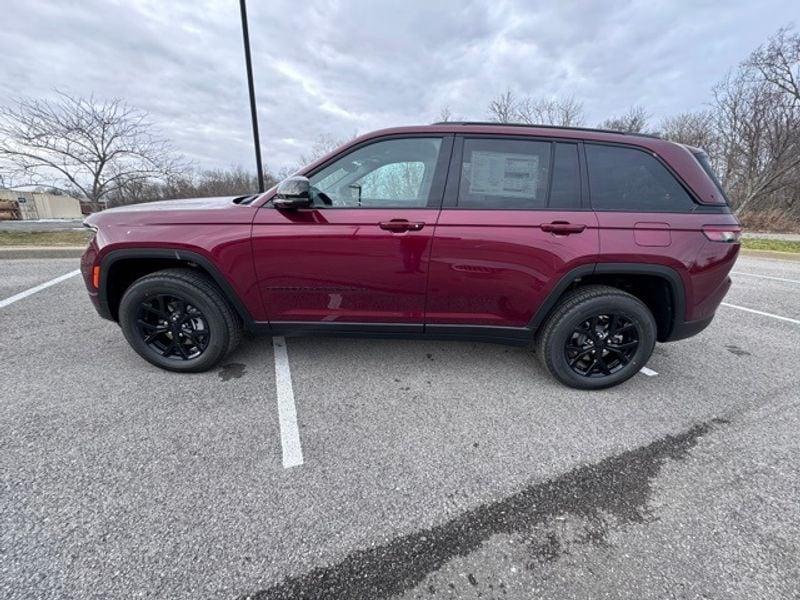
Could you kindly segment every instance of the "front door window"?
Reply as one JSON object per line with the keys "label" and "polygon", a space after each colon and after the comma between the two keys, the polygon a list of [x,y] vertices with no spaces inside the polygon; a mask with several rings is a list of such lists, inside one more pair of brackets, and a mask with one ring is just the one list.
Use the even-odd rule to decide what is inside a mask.
{"label": "front door window", "polygon": [[314,205],[318,208],[423,208],[428,206],[442,138],[407,138],[385,140],[362,147],[335,161],[310,177]]}

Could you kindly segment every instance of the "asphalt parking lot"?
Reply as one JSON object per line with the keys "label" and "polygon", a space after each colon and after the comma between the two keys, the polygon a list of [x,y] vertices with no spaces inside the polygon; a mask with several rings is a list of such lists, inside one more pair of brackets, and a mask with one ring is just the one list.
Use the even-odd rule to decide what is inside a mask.
{"label": "asphalt parking lot", "polygon": [[657,347],[645,373],[612,390],[586,393],[564,388],[546,376],[529,350],[489,344],[320,338],[247,339],[220,370],[198,375],[176,375],[153,368],[130,350],[116,325],[96,317],[77,275],[23,297],[14,296],[77,269],[77,259],[0,260],[0,596],[6,598],[550,598],[794,598],[800,596],[800,438],[800,263],[742,256],[736,266],[733,286],[711,327],[693,339]]}

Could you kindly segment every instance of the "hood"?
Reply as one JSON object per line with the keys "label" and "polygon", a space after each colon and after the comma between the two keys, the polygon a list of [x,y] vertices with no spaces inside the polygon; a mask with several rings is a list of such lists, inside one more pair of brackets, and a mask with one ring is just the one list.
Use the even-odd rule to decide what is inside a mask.
{"label": "hood", "polygon": [[224,197],[198,198],[158,201],[121,206],[108,209],[92,214],[83,222],[87,225],[94,227],[110,225],[131,225],[197,223],[250,223],[255,213],[255,208],[252,203],[244,204],[236,201],[250,196],[226,196]]}
{"label": "hood", "polygon": [[224,197],[196,198],[156,201],[121,206],[108,209],[102,212],[105,214],[146,211],[201,210],[210,210],[223,208],[233,203],[235,196],[228,196]]}

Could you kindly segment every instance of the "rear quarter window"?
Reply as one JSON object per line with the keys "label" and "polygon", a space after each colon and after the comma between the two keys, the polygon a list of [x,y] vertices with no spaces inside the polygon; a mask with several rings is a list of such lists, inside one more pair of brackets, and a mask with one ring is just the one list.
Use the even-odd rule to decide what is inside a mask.
{"label": "rear quarter window", "polygon": [[691,212],[696,207],[690,195],[666,167],[653,156],[641,150],[619,146],[592,144],[585,144],[588,166],[591,202],[593,209],[600,211],[657,212]]}
{"label": "rear quarter window", "polygon": [[730,203],[721,183],[714,170],[706,153],[701,151],[692,153],[695,158],[712,181],[717,189],[722,199],[729,205]]}

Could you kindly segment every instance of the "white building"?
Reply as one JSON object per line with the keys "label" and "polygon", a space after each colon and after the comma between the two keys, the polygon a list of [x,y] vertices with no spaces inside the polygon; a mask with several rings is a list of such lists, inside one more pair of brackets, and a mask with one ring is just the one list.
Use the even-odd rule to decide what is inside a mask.
{"label": "white building", "polygon": [[[0,203],[6,204],[10,202],[17,205],[18,211],[12,211],[20,215],[23,220],[48,219],[78,219],[83,217],[80,204],[77,199],[67,196],[36,192],[24,192],[0,189]],[[6,211],[1,211],[0,215],[11,214]]]}

